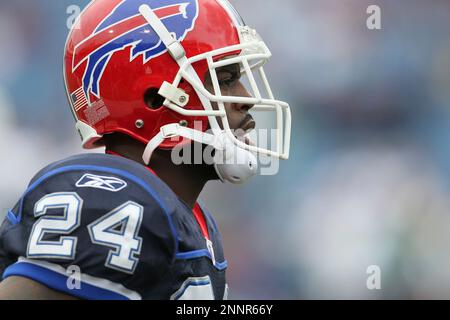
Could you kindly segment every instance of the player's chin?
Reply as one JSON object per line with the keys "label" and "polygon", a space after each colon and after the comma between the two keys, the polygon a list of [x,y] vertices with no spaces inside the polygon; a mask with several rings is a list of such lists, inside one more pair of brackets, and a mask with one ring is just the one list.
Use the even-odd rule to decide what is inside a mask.
{"label": "player's chin", "polygon": [[244,142],[246,144],[250,146],[256,146],[256,145],[249,137],[245,137]]}
{"label": "player's chin", "polygon": [[255,144],[250,138],[250,134],[253,130],[254,129],[250,129],[246,131],[240,128],[241,129],[236,130],[235,133],[235,138],[244,143],[250,146],[255,146]]}

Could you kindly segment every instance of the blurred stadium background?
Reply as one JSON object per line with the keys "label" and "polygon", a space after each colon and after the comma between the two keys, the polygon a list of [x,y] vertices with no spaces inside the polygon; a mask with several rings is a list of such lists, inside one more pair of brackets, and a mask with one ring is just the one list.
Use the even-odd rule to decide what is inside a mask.
{"label": "blurred stadium background", "polygon": [[[273,177],[258,177],[242,188],[210,182],[202,197],[220,223],[229,265],[228,280],[232,299],[348,299],[450,298],[450,0],[398,0],[284,0],[280,1],[232,0],[248,24],[256,28],[270,46],[274,56],[268,67],[272,84],[279,96],[291,103],[294,119],[291,160],[282,164],[280,173]],[[88,0],[0,0],[0,148],[2,155],[0,163],[0,207],[2,215],[17,201],[32,176],[47,163],[81,151],[64,93],[61,71],[63,49],[67,33],[68,5],[86,6]],[[366,8],[372,4],[380,5],[382,12],[382,30],[372,32],[366,28]],[[370,264],[381,267],[381,290],[366,289],[366,269]]]}

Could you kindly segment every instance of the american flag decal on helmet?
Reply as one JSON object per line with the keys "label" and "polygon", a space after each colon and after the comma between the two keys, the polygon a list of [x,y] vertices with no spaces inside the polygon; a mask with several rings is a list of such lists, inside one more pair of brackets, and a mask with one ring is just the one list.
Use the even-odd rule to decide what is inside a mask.
{"label": "american flag decal on helmet", "polygon": [[75,91],[71,94],[71,100],[74,110],[78,112],[79,110],[88,105],[88,103],[83,87],[81,87]]}

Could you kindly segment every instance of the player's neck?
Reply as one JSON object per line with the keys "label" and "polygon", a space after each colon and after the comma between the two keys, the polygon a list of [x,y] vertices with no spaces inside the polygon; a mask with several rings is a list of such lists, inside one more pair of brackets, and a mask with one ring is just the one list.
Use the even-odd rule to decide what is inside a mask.
{"label": "player's neck", "polygon": [[[156,150],[149,166],[156,174],[160,179],[164,181],[179,198],[190,207],[193,208],[198,198],[206,183],[210,180],[218,179],[212,166],[200,165],[186,165],[188,164],[175,165],[171,159],[171,151]],[[116,136],[112,143],[108,143],[107,150],[111,151],[115,153],[144,165],[142,156],[145,146],[122,136],[120,138]]]}
{"label": "player's neck", "polygon": [[[177,196],[191,208],[194,208],[199,196],[205,185],[209,180],[200,169],[200,166],[196,167],[193,165],[176,165],[169,159],[165,159],[166,155],[161,155],[152,159],[150,167],[158,176],[162,180],[172,189]],[[164,153],[171,153],[167,151]]]}

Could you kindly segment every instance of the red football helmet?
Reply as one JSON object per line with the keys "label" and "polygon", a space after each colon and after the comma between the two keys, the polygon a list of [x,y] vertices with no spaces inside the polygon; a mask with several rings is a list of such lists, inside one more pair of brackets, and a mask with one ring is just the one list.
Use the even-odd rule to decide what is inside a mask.
{"label": "red football helmet", "polygon": [[[70,33],[66,44],[64,62],[64,74],[67,93],[84,147],[91,148],[102,146],[102,135],[117,132],[125,134],[147,145],[143,158],[147,164],[155,148],[172,149],[181,142],[173,137],[182,137],[184,142],[194,140],[209,144],[222,151],[233,147],[235,156],[247,163],[247,174],[235,167],[231,170],[216,168],[221,178],[235,182],[241,182],[247,179],[246,174],[254,175],[256,166],[252,153],[258,153],[283,159],[288,159],[291,121],[289,104],[274,99],[263,67],[272,54],[254,30],[246,26],[240,16],[227,0],[93,0],[81,14]],[[255,105],[254,110],[270,111],[276,114],[276,140],[271,149],[243,142],[230,130],[225,111],[224,103],[245,103]],[[240,64],[243,74],[247,76],[249,87],[253,93],[253,98],[222,96],[216,73],[217,68],[236,63]],[[145,100],[146,94],[157,92],[166,100],[160,108],[150,108]],[[215,91],[209,92],[203,84],[208,71]],[[218,123],[217,118],[222,118],[222,127]],[[211,135],[205,132],[209,128],[213,131]],[[265,88],[265,95],[260,90],[261,86]]]}

